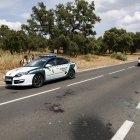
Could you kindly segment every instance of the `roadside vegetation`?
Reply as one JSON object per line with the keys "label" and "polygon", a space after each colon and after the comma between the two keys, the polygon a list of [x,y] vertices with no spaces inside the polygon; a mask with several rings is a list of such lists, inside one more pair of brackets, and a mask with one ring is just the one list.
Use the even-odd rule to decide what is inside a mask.
{"label": "roadside vegetation", "polygon": [[124,61],[128,60],[127,59],[127,55],[123,53],[119,52],[115,53],[117,52],[115,52],[111,54],[111,57],[114,58]]}
{"label": "roadside vegetation", "polygon": [[78,63],[78,67],[81,68],[86,67],[86,68],[94,66],[95,62],[96,62],[102,58],[107,61],[110,62],[107,58],[111,59],[113,62],[115,58],[123,61],[127,60],[127,54],[133,54],[140,50],[140,32],[132,33],[134,32],[128,32],[124,29],[118,29],[115,27],[108,30],[102,36],[97,38],[95,37],[96,33],[94,29],[95,24],[100,24],[101,20],[99,16],[95,12],[95,8],[94,1],[90,2],[83,0],[75,0],[75,2],[69,2],[65,4],[59,4],[53,9],[47,9],[46,5],[42,2],[40,2],[35,6],[32,7],[32,12],[30,17],[27,21],[27,24],[22,24],[21,30],[16,31],[11,29],[5,25],[0,26],[0,72],[2,72],[19,66],[19,62],[26,53],[28,56],[32,53],[34,53],[36,57],[41,53],[57,52],[61,56],[69,58]]}
{"label": "roadside vegetation", "polygon": [[[111,58],[109,54],[105,55],[94,55],[89,54],[85,55],[79,55],[75,58],[76,57],[72,57],[65,55],[58,55],[64,57],[71,60],[71,61],[76,62],[77,66],[78,66],[78,70],[88,69],[91,68],[95,68],[110,65],[115,64],[122,63],[122,60],[119,60],[115,58]],[[6,52],[0,51],[1,53],[0,60],[0,84],[2,84],[4,79],[3,78],[5,77],[3,77],[8,70],[19,67],[20,65],[19,61],[21,60],[24,55],[25,54],[15,54],[11,55],[9,51]],[[128,61],[132,61],[137,60],[137,59],[140,55],[140,53],[136,53],[132,55],[128,54],[127,55],[127,59]],[[35,55],[35,58],[37,58],[42,52],[30,52]],[[47,53],[49,53],[49,51],[44,52]]]}

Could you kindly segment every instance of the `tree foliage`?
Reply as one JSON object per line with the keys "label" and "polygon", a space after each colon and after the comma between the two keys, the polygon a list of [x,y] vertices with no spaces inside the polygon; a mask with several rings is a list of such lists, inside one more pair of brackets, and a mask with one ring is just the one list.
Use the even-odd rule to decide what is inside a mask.
{"label": "tree foliage", "polygon": [[24,47],[26,43],[26,37],[25,33],[21,31],[17,31],[11,30],[7,27],[9,26],[2,25],[0,29],[0,37],[2,41],[2,46],[0,47],[4,50],[8,50],[12,53],[11,54],[15,53],[19,53],[22,48],[24,48]]}
{"label": "tree foliage", "polygon": [[[90,40],[87,38],[91,36],[94,37],[96,33],[94,30],[93,31],[95,23],[100,21],[100,18],[94,13],[95,9],[95,6],[93,1],[90,3],[84,0],[75,0],[75,3],[69,2],[65,5],[64,4],[60,4],[56,5],[56,9],[52,9],[48,10],[47,9],[43,2],[38,3],[38,6],[34,6],[32,9],[31,19],[28,20],[28,25],[23,25],[22,28],[25,31],[29,34],[31,33],[36,35],[39,34],[43,36],[47,36],[50,44],[49,43],[50,50],[63,48],[63,53],[68,54],[72,49],[75,53],[78,49],[80,54],[86,54],[90,52],[90,49],[88,44]],[[75,39],[77,37],[78,41]]]}
{"label": "tree foliage", "polygon": [[22,25],[22,29],[25,31],[29,32],[27,33],[36,34],[41,34],[43,36],[48,35],[52,35],[54,23],[54,14],[53,10],[47,10],[46,7],[43,2],[41,2],[37,4],[39,5],[37,6],[33,6],[32,10],[31,19],[28,19],[27,21],[28,25]]}
{"label": "tree foliage", "polygon": [[95,14],[95,8],[94,1],[88,2],[85,0],[76,0],[73,2],[69,2],[65,4],[59,4],[53,9],[48,9],[43,2],[39,2],[37,5],[32,7],[32,12],[30,17],[27,21],[27,24],[23,24],[21,30],[19,31],[12,30],[5,25],[0,26],[0,49],[7,50],[11,52],[11,54],[16,53],[26,52],[30,53],[33,49],[34,51],[49,48],[53,52],[56,48],[59,53],[63,53],[67,55],[73,56],[77,56],[77,54],[97,54],[99,55],[107,53],[112,53],[116,54],[117,52],[126,53],[128,52],[133,53],[140,49],[140,32],[132,33],[133,32],[128,32],[124,29],[112,28],[106,31],[102,37],[95,38],[96,32],[94,29],[95,24],[101,21],[100,17]]}
{"label": "tree foliage", "polygon": [[109,53],[114,52],[120,52],[125,53],[130,51],[130,49],[133,45],[133,40],[130,34],[128,34],[126,30],[122,29],[112,28],[110,30],[106,31],[103,37],[104,42],[105,42],[108,47]]}

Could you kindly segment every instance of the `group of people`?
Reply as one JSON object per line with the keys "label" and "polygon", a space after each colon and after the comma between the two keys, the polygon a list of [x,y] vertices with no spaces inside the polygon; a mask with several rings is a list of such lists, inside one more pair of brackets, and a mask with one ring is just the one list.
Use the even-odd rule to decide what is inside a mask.
{"label": "group of people", "polygon": [[28,60],[28,56],[26,54],[20,62],[20,65],[23,66],[24,66],[30,62],[30,61],[34,60],[34,55],[32,54]]}

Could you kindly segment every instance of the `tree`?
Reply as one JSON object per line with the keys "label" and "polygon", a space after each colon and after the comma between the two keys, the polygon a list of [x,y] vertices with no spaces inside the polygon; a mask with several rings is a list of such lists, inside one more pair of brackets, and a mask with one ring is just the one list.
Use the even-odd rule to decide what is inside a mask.
{"label": "tree", "polygon": [[97,41],[98,50],[98,54],[105,54],[107,51],[107,46],[104,42],[102,37],[97,38],[97,39],[96,43]]}
{"label": "tree", "polygon": [[[37,34],[39,34],[43,36],[47,36],[49,41],[48,40],[51,51],[54,48],[59,48],[57,49],[63,48],[63,52],[66,54],[70,51],[69,46],[67,43],[71,44],[71,50],[73,45],[74,49],[72,50],[76,50],[75,49],[80,51],[80,53],[85,54],[89,53],[91,49],[89,47],[89,37],[93,37],[97,33],[93,30],[94,28],[95,23],[100,21],[100,18],[94,13],[95,9],[95,6],[93,1],[90,3],[84,0],[75,0],[74,4],[69,2],[65,5],[63,4],[58,4],[54,10],[53,9],[47,10],[46,7],[43,2],[39,3],[38,2],[38,6],[34,6],[32,9],[31,19],[28,20],[28,25],[23,25],[22,28],[25,31],[29,34],[39,35]],[[75,38],[79,39],[78,40],[78,41],[74,39]],[[61,45],[59,44],[63,45],[61,47],[57,47]],[[59,42],[57,43],[52,43],[54,42]],[[60,38],[60,42],[58,41]]]}
{"label": "tree", "polygon": [[[62,4],[57,5],[55,12],[56,16],[56,21],[57,33],[56,35],[64,34],[64,35],[69,37],[75,49],[75,50],[79,50],[80,55],[81,54],[85,54],[90,53],[92,48],[90,47],[89,43],[89,39],[88,39],[91,35],[93,38],[96,33],[94,30],[93,32],[93,30],[95,23],[100,21],[100,18],[95,15],[94,10],[95,10],[94,6],[94,2],[90,3],[90,4],[84,0],[76,0],[75,3],[67,3],[66,6]],[[75,44],[77,45],[74,45]]]}
{"label": "tree", "polygon": [[27,33],[37,34],[41,34],[42,36],[46,35],[44,36],[48,35],[52,36],[53,28],[55,22],[54,21],[54,14],[53,10],[49,9],[51,10],[47,10],[46,7],[43,2],[39,2],[38,4],[38,8],[37,6],[33,6],[32,10],[31,19],[29,19],[27,20],[28,24],[29,25],[22,25],[22,29],[25,31],[29,32]]}
{"label": "tree", "polygon": [[7,33],[11,30],[7,27],[9,26],[3,25],[1,25],[0,30],[0,48],[3,49],[5,47],[4,42],[5,38],[6,40]]}
{"label": "tree", "polygon": [[0,30],[0,48],[3,49],[4,47],[4,40],[6,37],[6,33],[11,29],[7,28],[9,27],[5,25],[1,25]]}
{"label": "tree", "polygon": [[5,40],[4,38],[4,43],[5,45],[3,49],[5,50],[9,50],[11,54],[16,53],[20,53],[20,49],[21,51],[22,47],[23,49],[26,43],[24,39],[25,35],[24,37],[23,34],[19,31],[10,30],[7,34]]}
{"label": "tree", "polygon": [[97,16],[96,16],[94,12],[95,8],[94,2],[88,3],[87,1],[83,0],[75,0],[75,3],[70,3],[70,2],[66,4],[66,6],[62,4],[57,5],[55,12],[56,18],[56,22],[57,26],[62,32],[63,33],[67,35],[68,33],[75,32],[80,33],[86,36],[94,36],[96,33],[93,29],[96,22],[100,22],[100,18]]}
{"label": "tree", "polygon": [[19,52],[21,44],[20,36],[19,32],[13,31],[15,30],[11,30],[7,27],[9,26],[2,25],[0,29],[0,33],[1,39],[3,43],[2,48],[4,50],[9,50],[11,53],[12,54],[15,52]]}
{"label": "tree", "polygon": [[117,51],[115,52],[121,52],[126,53],[131,51],[131,46],[133,46],[133,40],[131,36],[127,33],[122,34],[120,37],[117,38],[117,45],[118,45],[115,50]]}
{"label": "tree", "polygon": [[114,29],[106,31],[105,32],[103,38],[103,40],[106,44],[108,46],[109,54],[113,51],[113,49],[116,44],[116,35],[114,31],[113,32]]}
{"label": "tree", "polygon": [[29,53],[32,51],[42,50],[46,48],[47,48],[48,44],[47,39],[43,37],[40,35],[29,34],[27,40],[27,44],[25,48],[24,49],[28,50],[28,54]]}
{"label": "tree", "polygon": [[92,48],[90,47],[89,42],[90,44],[90,39],[86,37],[81,33],[72,33],[70,34],[69,35],[69,36],[71,40],[71,41],[76,43],[78,48],[77,49],[78,53],[76,54],[86,54],[90,53]]}
{"label": "tree", "polygon": [[133,38],[134,40],[134,47],[136,50],[140,50],[140,32],[136,32],[133,37],[135,38]]}
{"label": "tree", "polygon": [[105,32],[103,38],[104,41],[108,47],[109,53],[112,52],[120,52],[125,53],[131,50],[131,48],[133,45],[133,40],[129,33],[125,32],[127,31],[123,29],[111,28],[111,29]]}

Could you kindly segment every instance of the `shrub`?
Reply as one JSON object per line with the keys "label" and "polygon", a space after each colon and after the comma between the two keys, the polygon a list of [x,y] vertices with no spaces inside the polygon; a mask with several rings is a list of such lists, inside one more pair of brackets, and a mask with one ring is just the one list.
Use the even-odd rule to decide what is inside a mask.
{"label": "shrub", "polygon": [[113,53],[112,52],[111,57],[117,59],[124,61],[128,60],[127,59],[127,56],[123,53],[119,52],[115,53],[117,52]]}

